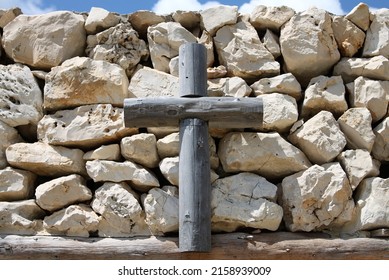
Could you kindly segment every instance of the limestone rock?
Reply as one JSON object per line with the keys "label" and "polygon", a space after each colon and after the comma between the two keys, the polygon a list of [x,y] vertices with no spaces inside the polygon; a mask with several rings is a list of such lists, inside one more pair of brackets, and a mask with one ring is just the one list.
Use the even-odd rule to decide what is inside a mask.
{"label": "limestone rock", "polygon": [[333,73],[334,76],[341,75],[345,83],[349,83],[353,81],[360,76],[372,79],[379,80],[389,80],[389,75],[387,74],[389,71],[389,60],[383,56],[378,56],[370,58],[343,58],[335,65]]}
{"label": "limestone rock", "polygon": [[380,9],[371,14],[371,23],[369,28],[366,34],[366,39],[362,55],[365,57],[369,57],[381,55],[386,56],[384,57],[389,58],[389,45],[388,38],[389,28],[388,24],[389,18],[389,9]]}
{"label": "limestone rock", "polygon": [[306,90],[302,107],[302,111],[301,113],[303,117],[309,117],[315,115],[321,111],[325,110],[331,112],[336,116],[340,116],[342,114],[348,109],[348,105],[345,96],[346,91],[341,76],[334,76],[330,77],[322,76],[312,78]]}
{"label": "limestone rock", "polygon": [[88,201],[88,200],[92,199],[92,193],[90,189],[86,186],[86,180],[79,175],[71,175],[62,177],[49,181],[38,186],[35,191],[36,201],[39,206],[43,209],[52,212],[76,203]]}
{"label": "limestone rock", "polygon": [[7,163],[5,152],[7,148],[11,145],[19,142],[23,142],[23,140],[16,129],[6,124],[0,120],[0,169],[2,169],[8,166],[8,161]]}
{"label": "limestone rock", "polygon": [[141,133],[143,134],[138,134],[128,137],[122,138],[120,145],[121,147],[121,152],[122,156],[126,159],[142,165],[146,167],[151,168],[157,167],[159,162],[159,158],[157,150],[157,141],[154,134]]}
{"label": "limestone rock", "polygon": [[261,30],[269,29],[274,32],[279,33],[281,26],[287,22],[295,15],[295,11],[291,8],[286,6],[274,7],[270,7],[259,5],[253,9],[250,15],[250,22],[256,29]]}
{"label": "limestone rock", "polygon": [[354,24],[342,16],[334,16],[333,18],[332,27],[336,41],[338,45],[339,50],[342,56],[353,57],[364,44],[365,40],[365,33]]}
{"label": "limestone rock", "polygon": [[362,182],[359,186],[355,195],[356,207],[356,225],[355,230],[372,230],[380,228],[389,228],[389,215],[387,210],[389,205],[389,179],[385,179],[377,177],[372,178],[368,178],[362,181]]}
{"label": "limestone rock", "polygon": [[33,192],[34,194],[36,176],[34,173],[8,167],[7,168],[0,170],[0,201],[9,201],[24,200],[32,198]]}
{"label": "limestone rock", "polygon": [[147,35],[148,39],[151,59],[153,64],[153,68],[157,70],[169,73],[169,63],[172,58],[178,56],[179,52],[179,48],[182,44],[187,43],[197,43],[197,38],[191,33],[186,29],[176,22],[164,22],[159,24],[149,27]]}
{"label": "limestone rock", "polygon": [[40,225],[38,220],[43,218],[45,216],[45,212],[37,205],[33,199],[29,200],[20,201],[12,202],[0,202],[0,234],[32,235],[36,234],[40,229]]}
{"label": "limestone rock", "polygon": [[374,143],[375,137],[371,126],[372,122],[372,118],[370,112],[367,108],[350,108],[338,119],[338,123],[340,128],[344,134],[346,138],[347,142],[347,146],[351,149],[364,149],[371,152]]}
{"label": "limestone rock", "polygon": [[92,233],[96,232],[100,219],[94,211],[87,205],[79,204],[81,205],[72,205],[66,208],[52,214],[52,215],[45,217],[43,225],[45,230],[51,234],[59,235],[63,235],[75,237],[89,237],[91,232]]}
{"label": "limestone rock", "polygon": [[250,95],[252,90],[242,78],[238,77],[233,77],[229,78],[209,79],[208,82],[208,86],[207,90],[208,92],[208,96],[220,97],[224,96],[225,97],[237,97],[235,98],[247,97]]}
{"label": "limestone rock", "polygon": [[36,125],[43,116],[42,105],[43,100],[41,91],[38,84],[32,74],[30,69],[26,66],[18,64],[12,64],[10,65],[0,65],[0,120],[13,127],[31,124]]}
{"label": "limestone rock", "polygon": [[207,70],[207,78],[209,79],[213,79],[224,78],[227,74],[227,70],[225,66],[224,65],[220,65],[216,67],[208,67]]}
{"label": "limestone rock", "polygon": [[141,38],[146,38],[147,36],[147,31],[150,26],[156,25],[160,23],[165,22],[165,18],[163,16],[155,14],[154,12],[145,10],[141,10],[133,13],[129,15],[128,20],[136,31],[138,32]]}
{"label": "limestone rock", "polygon": [[147,60],[149,56],[149,51],[144,40],[140,39],[137,32],[132,27],[130,23],[121,23],[117,25],[92,36],[88,36],[88,44],[86,52],[89,57],[97,60],[101,60],[117,64],[121,66],[130,78],[139,62]]}
{"label": "limestone rock", "polygon": [[145,215],[139,203],[139,196],[125,183],[105,183],[103,186],[96,190],[94,198],[91,205],[94,211],[102,215],[102,219],[98,227],[100,237],[126,237],[145,234],[141,229],[144,224]]}
{"label": "limestone rock", "polygon": [[53,177],[75,174],[86,175],[85,162],[83,159],[84,152],[78,149],[73,149],[57,146],[53,146],[43,143],[38,142],[36,143],[17,143],[8,147],[6,151],[7,160],[12,167],[19,168],[31,171],[38,175]]}
{"label": "limestone rock", "polygon": [[178,189],[173,186],[166,186],[161,189],[157,188],[154,188],[149,191],[147,195],[142,195],[142,202],[146,215],[146,221],[152,233],[157,235],[169,232],[177,232],[179,227],[179,212]]}
{"label": "limestone rock", "polygon": [[326,228],[331,228],[333,224],[339,225],[347,221],[343,221],[340,223],[339,219],[343,220],[344,212],[352,210],[354,203],[352,197],[352,190],[346,175],[339,163],[330,163],[322,166],[315,165],[306,170],[284,178],[282,182],[282,197],[281,201],[284,212],[284,220],[287,228],[292,231],[313,231],[323,227]]}
{"label": "limestone rock", "polygon": [[130,97],[142,98],[145,97],[159,97],[168,96],[179,97],[179,81],[178,77],[173,76],[160,71],[156,70],[146,67],[142,69],[138,70],[130,80],[129,91]]}
{"label": "limestone rock", "polygon": [[154,187],[159,187],[159,182],[155,175],[141,166],[130,161],[120,162],[109,161],[103,160],[95,160],[93,161],[88,161],[86,164],[86,168],[89,175],[95,182],[107,181],[114,182],[122,182],[129,181],[135,189],[142,192],[146,192],[150,189]]}
{"label": "limestone rock", "polygon": [[212,67],[214,63],[215,59],[214,54],[214,47],[213,38],[207,31],[203,31],[202,35],[197,39],[198,43],[204,45],[206,49],[207,53],[207,65],[208,67]]}
{"label": "limestone rock", "polygon": [[157,138],[158,139],[160,139],[168,135],[179,131],[179,128],[177,127],[148,127],[147,130],[150,133],[154,134]]}
{"label": "limestone rock", "polygon": [[83,158],[85,159],[83,160],[106,160],[119,161],[121,158],[121,153],[119,144],[113,144],[109,145],[104,145],[94,150],[85,153]]}
{"label": "limestone rock", "polygon": [[114,26],[118,24],[120,21],[120,17],[102,8],[96,7],[92,7],[87,18],[85,22],[85,29],[88,35],[89,34],[95,34],[101,31]]}
{"label": "limestone rock", "polygon": [[253,90],[254,95],[257,96],[264,94],[273,93],[281,93],[289,95],[295,98],[297,101],[301,99],[302,95],[302,91],[301,86],[297,80],[292,73],[287,73],[275,77],[269,78],[263,78],[258,81],[254,83],[250,86]]}
{"label": "limestone rock", "polygon": [[346,173],[349,179],[350,184],[353,190],[357,188],[360,182],[365,178],[378,176],[380,172],[379,173],[380,162],[371,158],[369,151],[359,149],[357,150],[347,150],[343,152],[338,156],[338,160],[342,166]]}
{"label": "limestone rock", "polygon": [[360,77],[355,80],[353,84],[347,85],[347,87],[350,93],[350,105],[353,107],[366,107],[370,112],[372,117],[373,123],[381,119],[385,116],[387,112],[388,106],[389,81],[377,81],[362,77]]}
{"label": "limestone rock", "polygon": [[389,161],[389,144],[388,146],[389,140],[389,117],[386,117],[383,121],[378,124],[374,129],[375,139],[372,151],[372,153],[375,159],[383,161]]}
{"label": "limestone rock", "polygon": [[346,145],[346,139],[334,117],[329,111],[322,111],[316,115],[303,124],[303,125],[289,135],[288,140],[301,149],[313,163],[321,164],[329,162],[338,156]]}
{"label": "limestone rock", "polygon": [[366,32],[370,25],[370,16],[369,7],[364,3],[360,3],[355,7],[347,14],[345,18],[349,20],[359,27],[361,29]]}
{"label": "limestone rock", "polygon": [[328,12],[315,8],[311,8],[303,12],[298,13],[289,20],[281,29],[280,40],[281,50],[285,63],[285,70],[294,74],[302,85],[307,85],[312,78],[321,75],[326,75],[339,60],[340,56],[331,25],[331,17]]}
{"label": "limestone rock", "polygon": [[64,61],[70,58],[83,55],[86,41],[86,33],[84,27],[85,21],[83,16],[67,11],[56,11],[44,14],[32,16],[20,15],[4,27],[3,40],[3,45],[7,55],[15,61],[37,68],[48,70],[52,67],[60,65]]}
{"label": "limestone rock", "polygon": [[265,47],[273,56],[276,60],[280,55],[281,57],[281,52],[279,42],[279,38],[278,36],[268,29],[265,34],[263,38],[263,43]]}
{"label": "limestone rock", "polygon": [[212,186],[212,197],[211,201],[212,215],[212,231],[222,231],[231,232],[236,230],[241,227],[247,227],[260,229],[277,230],[281,222],[283,215],[283,211],[281,207],[275,203],[276,197],[277,187],[269,182],[264,178],[252,173],[242,173],[216,180]]}
{"label": "limestone rock", "polygon": [[215,35],[218,29],[226,25],[230,25],[236,23],[238,19],[238,6],[231,6],[221,5],[213,7],[200,11],[201,19],[200,26],[207,31],[213,36]]}
{"label": "limestone rock", "polygon": [[277,76],[280,72],[280,67],[279,63],[275,61],[273,56],[262,44],[256,31],[248,22],[240,21],[233,25],[227,25],[219,29],[214,37],[214,41],[220,63],[226,67],[229,76],[237,76],[247,80],[257,80],[261,77]]}
{"label": "limestone rock", "polygon": [[267,131],[276,131],[282,133],[288,131],[291,126],[298,120],[298,110],[296,100],[292,97],[287,95],[276,93],[272,93],[260,96],[263,102],[263,123],[261,129]]}
{"label": "limestone rock", "polygon": [[188,30],[192,30],[197,28],[199,26],[201,17],[199,12],[193,11],[185,11],[177,10],[179,11],[175,11],[172,15],[172,17],[174,21],[179,23],[185,28]]}
{"label": "limestone rock", "polygon": [[0,10],[0,27],[3,28],[10,22],[16,18],[18,16],[22,14],[22,12],[20,8],[17,7],[6,10]]}
{"label": "limestone rock", "polygon": [[230,133],[220,140],[218,154],[223,167],[224,171],[229,172],[241,172],[246,171],[256,173],[269,179],[281,178],[299,171],[304,170],[311,166],[310,162],[304,154],[300,150],[289,143],[285,140],[276,132],[270,133],[256,133],[245,132],[241,133]]}
{"label": "limestone rock", "polygon": [[128,88],[129,82],[124,70],[120,67],[114,64],[109,63],[105,61],[99,61],[84,57],[76,57],[66,61],[60,66],[53,68],[46,77],[46,81],[44,89],[44,105],[45,109],[50,111],[78,107],[76,106],[86,105],[108,103],[118,106],[123,106],[123,101],[128,95]]}
{"label": "limestone rock", "polygon": [[123,109],[114,107],[110,104],[100,104],[98,105],[87,105],[78,107],[72,110],[66,110],[58,111],[54,114],[45,116],[38,124],[38,139],[46,143],[71,147],[77,147],[88,149],[100,146],[104,144],[119,140],[123,137],[135,134],[138,130],[134,128],[124,128]]}

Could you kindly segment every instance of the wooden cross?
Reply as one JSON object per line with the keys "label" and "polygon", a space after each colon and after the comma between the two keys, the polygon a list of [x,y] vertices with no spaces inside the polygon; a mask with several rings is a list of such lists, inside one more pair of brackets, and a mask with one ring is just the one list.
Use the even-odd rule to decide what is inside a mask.
{"label": "wooden cross", "polygon": [[179,52],[179,67],[180,97],[138,98],[125,99],[124,104],[125,127],[138,127],[179,126],[180,130],[179,179],[179,247],[181,252],[206,252],[211,250],[211,209],[210,205],[211,197],[210,169],[208,137],[208,126],[219,128],[240,128],[259,127],[262,122],[263,106],[260,98],[207,97],[206,49],[202,44],[189,43],[181,46]]}

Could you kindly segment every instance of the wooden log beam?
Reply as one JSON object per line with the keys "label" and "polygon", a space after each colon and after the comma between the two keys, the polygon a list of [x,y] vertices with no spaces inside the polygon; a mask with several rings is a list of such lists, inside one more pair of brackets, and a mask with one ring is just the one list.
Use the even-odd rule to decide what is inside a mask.
{"label": "wooden log beam", "polygon": [[273,260],[278,259],[302,259],[306,260],[317,259],[325,260],[356,259],[389,260],[389,239],[367,238],[356,238],[348,239],[330,238],[327,234],[317,233],[303,233],[276,232],[272,233],[262,233],[249,236],[244,233],[237,233],[212,235],[212,251],[203,253],[195,252],[181,253],[178,246],[178,237],[116,238],[73,238],[46,236],[0,236],[0,259],[96,259],[128,259],[135,259],[146,260],[159,259],[163,260],[174,259],[236,259],[240,260],[251,259]]}
{"label": "wooden log beam", "polygon": [[243,98],[221,97],[176,98],[172,97],[160,97],[158,98],[149,98],[137,99],[133,98],[125,99],[124,103],[125,117],[125,127],[151,127],[178,126],[180,120],[190,118],[198,118],[209,122],[209,126],[213,128],[240,128],[261,127],[263,116],[263,104],[261,98]]}

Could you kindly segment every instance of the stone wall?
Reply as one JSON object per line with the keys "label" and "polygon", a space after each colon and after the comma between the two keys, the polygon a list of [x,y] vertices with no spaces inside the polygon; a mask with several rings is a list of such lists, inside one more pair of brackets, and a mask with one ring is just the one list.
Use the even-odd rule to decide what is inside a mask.
{"label": "stone wall", "polygon": [[144,10],[128,15],[119,15],[94,7],[87,15],[64,11],[35,16],[24,16],[18,8],[0,12],[1,41],[0,92],[0,234],[45,234],[77,236],[123,237],[172,233],[178,231],[178,161],[179,137],[177,128],[150,127],[141,129],[125,128],[123,124],[123,99],[135,97],[178,96],[178,48],[184,42],[199,42],[206,46],[208,53],[208,96],[226,96],[238,98],[262,98],[264,105],[264,123],[242,130],[211,129],[209,138],[212,174],[212,227],[214,232],[251,231],[326,231],[336,234],[356,234],[389,227],[389,117],[389,9],[382,9],[371,13],[366,5],[360,4],[346,16],[337,16],[316,8],[297,13],[288,7],[277,8],[258,6],[249,14],[239,14],[236,6],[222,6],[198,12],[178,12],[162,16]]}

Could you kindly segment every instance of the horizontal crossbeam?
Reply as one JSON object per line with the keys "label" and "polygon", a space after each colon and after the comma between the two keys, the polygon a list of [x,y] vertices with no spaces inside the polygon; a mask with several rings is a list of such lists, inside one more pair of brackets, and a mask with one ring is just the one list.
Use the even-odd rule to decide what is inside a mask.
{"label": "horizontal crossbeam", "polygon": [[137,99],[133,98],[125,99],[124,104],[125,127],[150,127],[173,126],[178,126],[180,120],[188,118],[197,118],[209,122],[209,126],[215,128],[244,128],[257,127],[261,126],[263,117],[263,104],[261,98],[243,98],[221,97],[175,98],[173,97],[160,98],[149,98]]}

